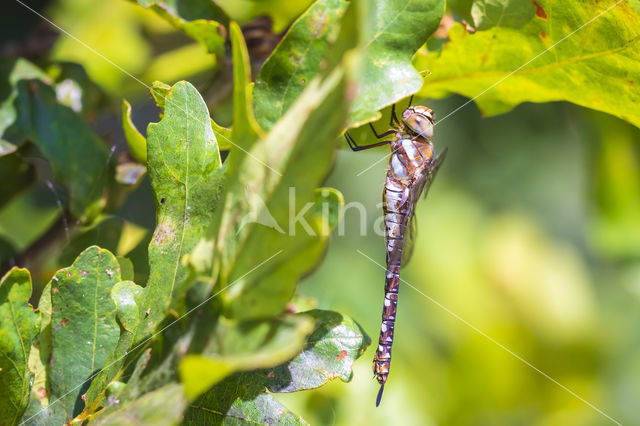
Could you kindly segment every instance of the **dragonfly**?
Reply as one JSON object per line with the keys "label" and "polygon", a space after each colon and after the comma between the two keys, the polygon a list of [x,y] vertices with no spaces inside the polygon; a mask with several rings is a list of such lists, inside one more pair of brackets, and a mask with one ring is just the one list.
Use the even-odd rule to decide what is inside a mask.
{"label": "dragonfly", "polygon": [[369,124],[376,138],[385,140],[364,146],[356,144],[352,136],[345,132],[345,137],[350,148],[355,152],[389,144],[391,153],[383,191],[383,208],[385,227],[386,255],[386,271],[381,330],[378,345],[373,362],[373,371],[380,386],[375,406],[379,406],[390,369],[392,348],[399,290],[400,270],[408,261],[411,255],[416,228],[415,217],[415,206],[421,195],[426,195],[430,186],[446,156],[446,147],[436,156],[432,142],[435,120],[433,111],[425,106],[411,106],[413,95],[407,108],[403,112],[399,121],[396,115],[394,103],[391,111],[390,130],[378,135],[373,125]]}

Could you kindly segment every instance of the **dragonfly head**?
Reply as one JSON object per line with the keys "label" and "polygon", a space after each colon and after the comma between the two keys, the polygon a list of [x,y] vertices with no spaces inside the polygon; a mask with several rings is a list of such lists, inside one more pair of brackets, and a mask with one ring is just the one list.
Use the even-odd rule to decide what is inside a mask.
{"label": "dragonfly head", "polygon": [[409,131],[425,138],[430,141],[433,136],[434,130],[434,116],[432,110],[426,107],[418,105],[407,108],[402,115],[402,120]]}

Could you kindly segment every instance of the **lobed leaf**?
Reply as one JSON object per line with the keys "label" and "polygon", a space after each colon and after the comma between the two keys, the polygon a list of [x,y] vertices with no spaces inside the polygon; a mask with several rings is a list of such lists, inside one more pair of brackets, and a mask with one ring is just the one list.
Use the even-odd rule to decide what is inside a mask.
{"label": "lobed leaf", "polygon": [[147,133],[149,175],[156,200],[156,227],[149,249],[150,276],[143,293],[137,297],[138,321],[133,331],[121,335],[116,349],[109,358],[109,366],[93,382],[87,394],[88,413],[97,408],[108,384],[122,373],[125,362],[124,357],[132,346],[148,337],[167,314],[170,306],[181,298],[193,280],[188,268],[184,266],[181,259],[193,249],[215,212],[223,171],[216,139],[212,131],[206,106],[200,95],[192,85],[184,81],[175,84],[166,94],[163,119],[159,122],[150,124]]}
{"label": "lobed leaf", "polygon": [[640,16],[627,2],[605,1],[587,3],[575,1],[540,0],[528,6],[536,15],[520,28],[501,25],[469,35],[461,25],[454,25],[449,32],[449,40],[440,51],[417,56],[415,62],[416,68],[430,73],[419,96],[440,98],[455,93],[472,98],[485,115],[495,115],[507,112],[522,102],[568,101],[585,107],[603,111],[621,118],[640,127],[640,114],[635,106],[640,100],[636,87],[640,84],[637,62],[640,58]]}
{"label": "lobed leaf", "polygon": [[28,270],[14,267],[1,278],[0,285],[0,322],[3,326],[0,335],[0,413],[2,413],[3,423],[16,424],[21,417],[28,403],[33,375],[28,366],[31,345],[39,331],[40,317],[28,303],[32,290],[31,278]]}
{"label": "lobed leaf", "polygon": [[51,357],[49,366],[50,399],[58,401],[56,405],[63,408],[67,420],[81,412],[84,405],[81,396],[88,385],[88,380],[102,368],[108,356],[116,346],[120,332],[116,319],[116,307],[110,296],[113,286],[120,281],[119,265],[116,258],[110,252],[93,245],[80,254],[72,266],[58,271],[51,281],[51,302],[52,306],[51,327]]}

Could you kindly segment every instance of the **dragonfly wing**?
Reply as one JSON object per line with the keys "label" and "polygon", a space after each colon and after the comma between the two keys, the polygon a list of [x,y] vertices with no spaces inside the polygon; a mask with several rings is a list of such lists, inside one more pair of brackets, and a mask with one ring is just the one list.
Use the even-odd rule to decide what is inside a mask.
{"label": "dragonfly wing", "polygon": [[432,163],[426,167],[424,173],[418,180],[411,194],[409,202],[411,203],[411,214],[408,221],[405,236],[404,249],[403,247],[401,264],[403,268],[409,261],[413,253],[414,243],[417,233],[417,222],[415,218],[415,212],[416,204],[422,193],[426,196],[431,185],[438,171],[446,156],[447,150],[446,148],[437,155]]}
{"label": "dragonfly wing", "polygon": [[425,171],[425,175],[423,179],[422,185],[419,189],[419,191],[416,195],[415,200],[419,198],[420,194],[423,193],[425,198],[434,179],[447,154],[447,148],[444,148],[435,158],[431,164],[427,167]]}

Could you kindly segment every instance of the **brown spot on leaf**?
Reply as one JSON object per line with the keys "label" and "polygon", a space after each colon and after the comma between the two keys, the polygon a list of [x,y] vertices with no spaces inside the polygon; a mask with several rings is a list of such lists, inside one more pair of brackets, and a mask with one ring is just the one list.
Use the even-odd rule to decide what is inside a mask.
{"label": "brown spot on leaf", "polygon": [[434,33],[434,38],[443,39],[447,39],[449,31],[455,22],[453,15],[450,13],[446,13],[442,18],[437,29]]}
{"label": "brown spot on leaf", "polygon": [[169,219],[165,218],[159,225],[156,229],[153,236],[152,243],[157,246],[161,245],[168,239],[172,239],[175,235],[175,228]]}
{"label": "brown spot on leaf", "polygon": [[39,387],[36,392],[38,397],[38,398],[42,399],[47,397],[48,396],[48,392],[47,391],[44,387]]}
{"label": "brown spot on leaf", "polygon": [[341,360],[345,358],[347,354],[347,351],[345,350],[341,350],[343,351],[340,351],[339,355],[336,356],[336,360]]}
{"label": "brown spot on leaf", "polygon": [[319,10],[311,16],[309,21],[311,28],[311,33],[314,38],[316,38],[323,34],[327,30],[328,22],[329,18],[327,13]]}
{"label": "brown spot on leaf", "polygon": [[63,327],[66,327],[68,325],[69,321],[70,320],[66,318],[62,318],[61,323]]}
{"label": "brown spot on leaf", "polygon": [[59,289],[56,287],[52,287],[51,291],[53,292],[51,293],[55,293],[54,294],[59,292]]}
{"label": "brown spot on leaf", "polygon": [[268,378],[274,378],[275,376],[275,375],[274,371],[270,371],[267,375]]}
{"label": "brown spot on leaf", "polygon": [[548,37],[549,38],[547,34],[543,31],[541,31],[540,34],[541,39],[544,41],[548,41]]}
{"label": "brown spot on leaf", "polygon": [[544,9],[537,1],[533,1],[533,4],[536,8],[536,16],[540,18],[545,20],[549,18],[548,17],[545,10]]}

